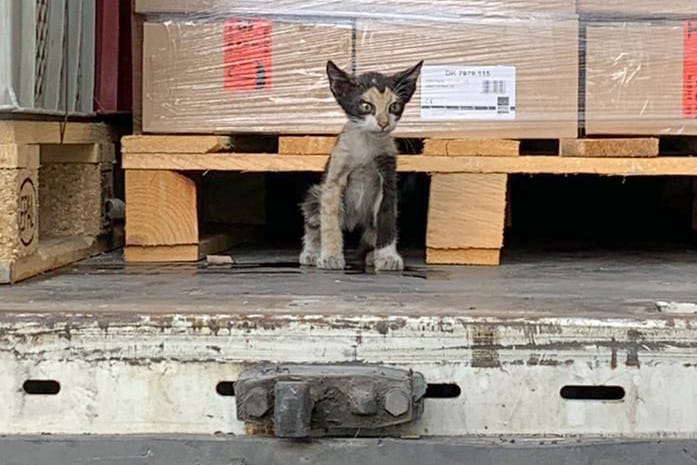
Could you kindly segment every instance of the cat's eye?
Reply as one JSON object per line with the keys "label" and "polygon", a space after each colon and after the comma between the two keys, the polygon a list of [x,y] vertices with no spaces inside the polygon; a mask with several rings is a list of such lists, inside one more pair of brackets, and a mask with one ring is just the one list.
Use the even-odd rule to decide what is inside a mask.
{"label": "cat's eye", "polygon": [[402,113],[400,112],[403,110],[403,106],[401,102],[395,102],[390,105],[390,112],[394,114]]}
{"label": "cat's eye", "polygon": [[374,110],[374,105],[369,102],[365,101],[361,101],[359,105],[359,109],[362,114],[368,114],[373,112]]}

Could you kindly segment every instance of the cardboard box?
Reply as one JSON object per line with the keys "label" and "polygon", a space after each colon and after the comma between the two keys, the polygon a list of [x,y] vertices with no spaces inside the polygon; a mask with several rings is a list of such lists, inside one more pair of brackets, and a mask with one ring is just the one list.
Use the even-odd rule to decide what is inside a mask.
{"label": "cardboard box", "polygon": [[693,0],[616,0],[612,1],[604,0],[578,0],[578,12],[585,16],[613,17],[620,18],[645,17],[652,17],[657,18],[671,16],[685,18],[693,17],[697,15],[697,3]]}
{"label": "cardboard box", "polygon": [[578,83],[578,22],[574,20],[500,20],[422,24],[359,22],[356,47],[357,72],[373,70],[393,72],[414,64],[422,59],[426,59],[417,92],[406,110],[397,134],[402,136],[419,135],[462,137],[517,138],[550,138],[573,137],[577,135]]}
{"label": "cardboard box", "polygon": [[[614,134],[641,135],[684,134],[697,134],[697,104],[694,100],[697,93],[697,33],[690,42],[686,37],[686,24],[678,21],[589,24],[587,29],[586,88],[585,96],[586,132],[590,135]],[[688,69],[693,69],[692,77],[688,77]]]}
{"label": "cardboard box", "polygon": [[435,2],[428,0],[337,0],[310,1],[306,0],[239,0],[235,1],[225,0],[136,0],[136,12],[146,14],[178,13],[212,15],[247,14],[276,14],[326,15],[355,17],[386,16],[394,17],[400,15],[419,16],[425,21],[436,16],[459,15],[485,15],[510,16],[536,14],[575,15],[575,0],[439,0]]}
{"label": "cardboard box", "polygon": [[182,22],[148,23],[144,25],[143,80],[143,131],[154,133],[274,132],[293,133],[333,133],[339,131],[344,122],[344,116],[339,110],[330,92],[325,70],[327,60],[332,59],[340,66],[350,68],[352,57],[352,29],[350,25],[336,24],[307,24],[261,20],[246,21],[229,20],[225,22]]}

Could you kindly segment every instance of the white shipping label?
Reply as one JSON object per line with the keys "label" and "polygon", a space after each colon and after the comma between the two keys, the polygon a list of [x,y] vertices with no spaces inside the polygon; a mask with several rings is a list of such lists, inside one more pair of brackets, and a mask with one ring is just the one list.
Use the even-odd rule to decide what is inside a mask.
{"label": "white shipping label", "polygon": [[515,120],[516,100],[516,68],[512,66],[463,66],[433,65],[422,68],[421,85],[421,118],[426,120]]}

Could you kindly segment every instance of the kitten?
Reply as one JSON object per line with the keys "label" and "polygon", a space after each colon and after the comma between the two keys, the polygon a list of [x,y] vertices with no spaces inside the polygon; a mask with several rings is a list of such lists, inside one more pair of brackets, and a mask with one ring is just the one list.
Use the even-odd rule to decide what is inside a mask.
{"label": "kitten", "polygon": [[327,70],[331,91],[348,118],[329,159],[321,183],[310,188],[302,205],[304,224],[303,250],[300,256],[300,263],[324,269],[342,269],[346,266],[343,251],[343,230],[352,231],[358,228],[362,231],[360,255],[366,266],[374,266],[376,271],[402,270],[404,266],[402,258],[397,251],[397,205],[396,146],[391,135],[402,115],[405,106],[414,94],[423,62],[394,75],[386,75],[371,72],[357,76],[348,74],[329,60]]}

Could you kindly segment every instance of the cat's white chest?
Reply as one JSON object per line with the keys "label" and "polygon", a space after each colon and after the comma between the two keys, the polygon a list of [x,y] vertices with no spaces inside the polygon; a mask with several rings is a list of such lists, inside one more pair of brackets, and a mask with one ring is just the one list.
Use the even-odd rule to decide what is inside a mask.
{"label": "cat's white chest", "polygon": [[352,230],[359,224],[369,222],[370,224],[379,208],[382,197],[382,180],[377,170],[374,165],[370,164],[367,166],[362,166],[352,170],[348,178],[346,188],[344,194],[344,220],[346,229]]}

